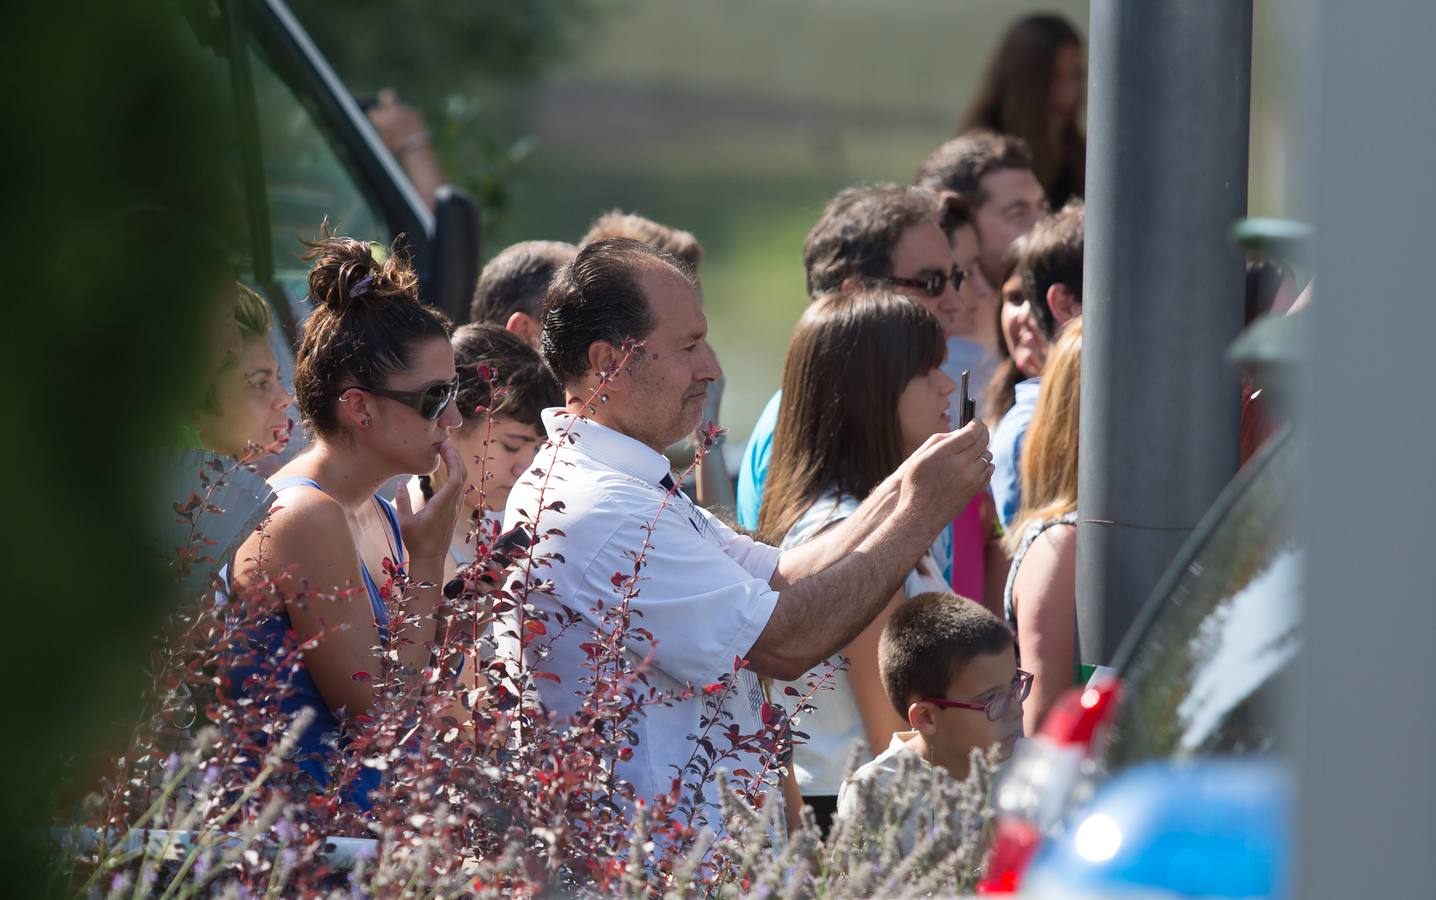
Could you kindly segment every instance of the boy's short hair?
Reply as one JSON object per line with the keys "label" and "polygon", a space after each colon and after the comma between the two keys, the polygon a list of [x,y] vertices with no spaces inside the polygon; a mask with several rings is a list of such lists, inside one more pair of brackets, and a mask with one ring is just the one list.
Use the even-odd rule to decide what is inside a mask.
{"label": "boy's short hair", "polygon": [[901,718],[906,720],[910,703],[923,698],[945,696],[951,682],[975,656],[998,653],[1014,646],[1014,638],[1007,625],[980,604],[948,592],[928,592],[916,596],[899,606],[889,619],[880,636],[878,655],[881,680],[891,702]]}
{"label": "boy's short hair", "polygon": [[482,270],[470,308],[470,321],[476,323],[490,322],[504,327],[515,312],[522,312],[536,319],[548,287],[558,269],[573,259],[578,249],[565,242],[535,240],[514,244],[499,252]]}
{"label": "boy's short hair", "polygon": [[1072,199],[1060,210],[1043,218],[1023,237],[1017,260],[1017,265],[1034,318],[1048,341],[1055,340],[1057,324],[1047,301],[1048,290],[1055,284],[1062,284],[1078,298],[1082,295],[1084,239],[1084,207],[1081,199]]}
{"label": "boy's short hair", "polygon": [[659,223],[646,217],[613,209],[599,216],[581,240],[579,245],[586,245],[601,240],[616,238],[625,238],[642,242],[663,249],[683,260],[695,274],[699,271],[704,254],[703,247],[692,233]]}
{"label": "boy's short hair", "polygon": [[[564,396],[560,386],[536,350],[497,323],[466,324],[455,331],[452,340],[460,386],[456,399],[466,427],[479,420],[474,411],[482,405],[490,416],[498,414],[543,432],[540,413],[546,408],[563,405]],[[487,367],[489,377],[485,378],[481,367]]]}
{"label": "boy's short hair", "polygon": [[914,184],[937,192],[950,191],[963,197],[974,211],[982,207],[988,198],[981,188],[981,180],[991,173],[1008,169],[1033,169],[1032,154],[1026,142],[1020,138],[985,130],[973,130],[946,142],[933,151],[919,166]]}

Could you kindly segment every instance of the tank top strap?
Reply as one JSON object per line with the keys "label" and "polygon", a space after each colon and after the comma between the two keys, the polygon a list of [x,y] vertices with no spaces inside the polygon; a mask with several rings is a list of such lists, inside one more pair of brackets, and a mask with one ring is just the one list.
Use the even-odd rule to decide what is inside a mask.
{"label": "tank top strap", "polygon": [[400,564],[406,556],[396,508],[394,504],[379,494],[375,494],[374,498],[384,515],[391,533],[395,549],[400,558],[394,562]]}
{"label": "tank top strap", "polygon": [[274,478],[269,480],[270,488],[276,492],[297,486],[306,486],[327,494],[315,480],[302,476],[290,476],[281,478]]}

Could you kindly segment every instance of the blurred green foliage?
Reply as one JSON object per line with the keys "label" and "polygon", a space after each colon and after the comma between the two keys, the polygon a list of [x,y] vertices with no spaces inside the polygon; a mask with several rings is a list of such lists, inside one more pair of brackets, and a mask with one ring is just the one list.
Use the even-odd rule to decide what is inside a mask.
{"label": "blurred green foliage", "polygon": [[175,4],[151,0],[119,4],[83,1],[62,8],[30,3],[12,9],[0,46],[12,78],[6,141],[0,142],[5,243],[10,253],[0,323],[0,381],[5,385],[6,431],[0,446],[0,467],[9,481],[3,537],[7,558],[6,738],[0,745],[0,861],[9,897],[39,892],[45,830],[61,772],[72,760],[91,775],[101,751],[119,748],[140,698],[148,636],[172,599],[147,547],[146,532],[158,508],[147,474],[147,454],[174,433],[196,381],[195,337],[208,298],[228,280],[222,231],[236,219],[223,204],[234,192],[221,173],[226,147],[221,85],[208,78],[193,37]]}

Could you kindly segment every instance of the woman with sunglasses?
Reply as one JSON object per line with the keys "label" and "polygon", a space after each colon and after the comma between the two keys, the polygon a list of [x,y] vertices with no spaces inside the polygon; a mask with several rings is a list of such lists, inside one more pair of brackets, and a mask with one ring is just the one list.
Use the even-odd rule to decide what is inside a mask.
{"label": "woman with sunglasses", "polygon": [[[785,363],[781,404],[759,519],[759,540],[786,548],[801,544],[851,515],[870,492],[933,435],[952,430],[947,406],[955,385],[940,369],[945,353],[943,331],[936,317],[924,306],[884,289],[863,289],[850,294],[824,296],[810,305],[794,330]],[[814,712],[800,715],[799,728],[811,737],[793,753],[799,791],[824,827],[830,821],[852,744],[860,742],[874,754],[886,747],[893,732],[903,729],[878,675],[877,640],[892,609],[910,596],[948,588],[937,560],[929,552],[892,599],[888,608],[842,651],[849,668],[830,677],[833,689],[813,696]],[[822,675],[821,669],[792,684],[777,685],[807,694],[809,682]]]}
{"label": "woman with sunglasses", "polygon": [[[304,258],[314,261],[307,282],[315,309],[305,324],[295,366],[294,383],[298,409],[312,440],[305,452],[283,467],[269,482],[279,496],[266,528],[241,546],[232,583],[241,602],[257,602],[266,579],[278,585],[286,598],[285,608],[264,621],[262,641],[273,656],[283,652],[286,630],[302,641],[319,638],[305,653],[283,711],[311,707],[317,717],[300,742],[300,765],[324,785],[326,741],[345,721],[368,712],[375,702],[374,679],[355,676],[382,672],[380,648],[393,649],[399,677],[415,677],[428,661],[437,630],[433,613],[439,598],[441,578],[467,472],[461,457],[446,438],[462,421],[454,400],[457,384],[450,324],[442,314],[418,301],[418,281],[410,266],[390,253],[382,263],[375,260],[368,243],[330,235],[326,228]],[[444,466],[444,486],[416,513],[406,492],[399,491],[397,508],[377,494],[381,486],[397,476],[429,473]],[[391,627],[387,566],[402,567],[410,579],[406,612],[414,624]],[[350,797],[364,807],[378,771],[365,769],[369,781]],[[242,692],[244,679],[238,676],[234,688]]]}

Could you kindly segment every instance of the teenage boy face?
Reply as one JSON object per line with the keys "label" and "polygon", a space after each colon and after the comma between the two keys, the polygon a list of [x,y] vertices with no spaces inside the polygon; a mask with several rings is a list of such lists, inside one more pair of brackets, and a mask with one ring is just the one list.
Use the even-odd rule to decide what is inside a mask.
{"label": "teenage boy face", "polygon": [[[892,277],[925,280],[936,273],[949,274],[954,264],[952,248],[940,228],[932,223],[919,223],[905,229],[888,251]],[[949,278],[938,297],[933,297],[923,288],[896,284],[892,289],[925,307],[937,317],[945,338],[960,333],[964,302]]]}
{"label": "teenage boy face", "polygon": [[[994,744],[1000,745],[1001,760],[1009,757],[1022,733],[1022,702],[1014,699],[1002,720],[990,721],[984,711],[961,708],[941,709],[933,707],[932,734],[925,737],[932,749],[934,760],[940,764],[945,760],[950,771],[966,772],[969,755],[974,748],[985,751]],[[946,698],[981,705],[1011,690],[1017,675],[1015,651],[1009,647],[1000,652],[973,657],[950,683]]]}
{"label": "teenage boy face", "polygon": [[1002,169],[985,175],[980,182],[980,193],[988,199],[977,209],[974,219],[981,251],[980,263],[990,284],[998,284],[1004,255],[1013,242],[1027,232],[1049,210],[1045,194],[1031,169]]}

